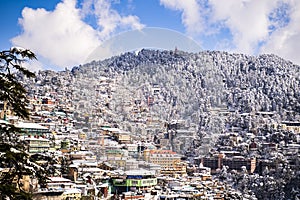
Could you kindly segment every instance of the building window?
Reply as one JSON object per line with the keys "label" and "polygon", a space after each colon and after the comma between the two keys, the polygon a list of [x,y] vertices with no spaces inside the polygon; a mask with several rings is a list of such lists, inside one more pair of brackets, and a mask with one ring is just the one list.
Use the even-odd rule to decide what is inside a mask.
{"label": "building window", "polygon": [[134,180],[132,180],[131,184],[132,182],[132,185],[138,185],[138,181]]}

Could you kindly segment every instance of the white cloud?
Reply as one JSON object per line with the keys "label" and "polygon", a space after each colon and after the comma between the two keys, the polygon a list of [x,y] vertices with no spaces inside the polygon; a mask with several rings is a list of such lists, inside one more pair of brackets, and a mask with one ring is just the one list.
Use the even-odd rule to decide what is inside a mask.
{"label": "white cloud", "polygon": [[115,10],[111,8],[111,4],[112,2],[108,0],[88,0],[84,1],[83,6],[84,15],[90,15],[90,14],[94,15],[97,21],[97,25],[99,26],[99,34],[102,39],[106,39],[118,30],[139,29],[143,29],[144,25],[140,23],[139,18],[136,16],[130,15],[126,16],[122,16]]}
{"label": "white cloud", "polygon": [[278,5],[276,0],[253,1],[247,0],[249,1],[243,0],[239,1],[233,0],[210,0],[209,2],[212,9],[212,20],[215,22],[222,22],[222,25],[229,29],[233,37],[233,43],[235,47],[235,51],[251,54],[255,53],[256,50],[259,44],[265,40],[269,35],[269,25],[270,27],[269,15],[271,12]]}
{"label": "white cloud", "polygon": [[23,29],[23,33],[20,35],[12,39],[13,45],[23,46],[30,49],[39,56],[39,55],[50,60],[52,64],[63,67],[68,67],[79,63],[85,59],[87,53],[100,44],[99,38],[97,37],[97,33],[93,28],[82,21],[80,17],[79,10],[75,8],[76,1],[72,0],[66,0],[57,5],[54,11],[50,12],[40,8],[35,10],[30,8],[24,8],[22,12],[22,19],[20,19],[20,24]]}
{"label": "white cloud", "polygon": [[219,34],[224,28],[229,30],[232,36],[232,40],[233,45],[225,45],[228,46],[236,46],[234,50],[245,53],[254,53],[259,43],[264,41],[269,36],[269,27],[270,23],[268,17],[269,13],[276,7],[278,0],[265,0],[263,1],[247,0],[191,0],[187,1],[175,0],[160,0],[160,3],[170,9],[182,11],[182,22],[186,29],[187,33],[192,33],[190,32],[198,33],[207,37]]}
{"label": "white cloud", "polygon": [[234,0],[208,0],[212,10],[212,17],[210,23],[219,23],[219,25],[229,29],[232,36],[232,44],[236,47],[229,50],[251,54],[262,53],[270,53],[278,55],[295,63],[300,64],[300,58],[298,54],[300,50],[299,41],[300,43],[300,28],[299,24],[300,20],[300,1],[296,0],[266,0],[262,1],[248,0],[242,0],[238,1]]}
{"label": "white cloud", "polygon": [[196,0],[160,0],[160,4],[170,9],[180,11],[182,12],[182,22],[187,30],[188,34],[192,34],[199,33],[204,30],[204,22],[201,13],[201,7],[197,2]]}
{"label": "white cloud", "polygon": [[[214,45],[221,50],[233,51],[250,54],[265,53],[272,53],[294,62],[300,64],[300,57],[297,55],[300,50],[300,28],[299,24],[300,20],[300,0],[266,0],[262,1],[256,0],[192,0],[188,1],[174,0],[160,0],[161,5],[165,6],[166,8],[182,12],[182,23],[186,28],[186,33],[198,33],[197,37],[202,36],[202,38],[213,38],[217,37],[222,38]],[[224,35],[224,30],[228,30],[230,35]]]}
{"label": "white cloud", "polygon": [[[274,53],[295,62],[300,63],[300,58],[297,54],[300,50],[300,46],[296,44],[300,43],[300,28],[299,24],[300,18],[300,1],[296,0],[266,0],[262,1],[256,0],[191,0],[187,1],[175,0],[160,0],[160,4],[169,9],[182,12],[182,24],[185,26],[187,34],[196,33],[196,37],[203,36],[202,38],[214,38],[218,35],[221,39],[214,46],[223,50],[240,52],[249,54],[264,53]],[[224,36],[223,30],[229,30],[230,35]],[[289,8],[292,8],[290,13],[287,13]]]}
{"label": "white cloud", "polygon": [[[102,41],[113,33],[118,27],[127,27],[133,29],[137,29],[143,26],[139,23],[139,19],[135,16],[120,16],[115,10],[111,9],[110,4],[108,0],[92,1],[86,1],[81,8],[76,7],[76,0],[64,0],[56,6],[56,8],[52,11],[47,11],[41,8],[38,9],[24,8],[22,12],[22,17],[19,21],[24,33],[12,39],[12,43],[17,46],[22,46],[32,50],[35,53],[44,60],[49,60],[52,64],[62,68],[73,66],[84,62],[89,55],[96,47],[100,45]],[[101,28],[97,30],[83,20],[86,14],[94,15],[97,19],[97,23]]]}
{"label": "white cloud", "polygon": [[300,49],[299,42],[300,44],[300,28],[299,24],[300,20],[300,1],[296,0],[288,0],[290,1],[286,1],[289,5],[290,10],[289,15],[290,19],[289,23],[285,26],[281,27],[274,31],[270,37],[266,41],[265,45],[261,48],[261,52],[264,53],[273,53],[300,65],[300,59],[299,55]]}

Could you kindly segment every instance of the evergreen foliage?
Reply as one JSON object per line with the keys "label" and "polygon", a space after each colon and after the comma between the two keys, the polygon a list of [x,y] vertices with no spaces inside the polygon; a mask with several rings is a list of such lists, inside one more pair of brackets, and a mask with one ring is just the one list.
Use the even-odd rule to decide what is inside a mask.
{"label": "evergreen foliage", "polygon": [[[24,141],[20,139],[21,130],[10,124],[1,122],[0,127],[0,199],[11,199],[9,200],[18,199],[31,199],[31,193],[23,189],[22,177],[26,176],[38,178],[39,183],[43,184],[46,181],[45,170],[30,159],[30,155],[26,151],[26,145]],[[36,75],[25,68],[21,64],[30,60],[36,59],[35,54],[29,50],[14,47],[9,50],[0,52],[0,101],[4,102],[6,106],[4,107],[11,109],[16,116],[25,119],[29,117],[29,113],[27,109],[26,90],[18,79],[18,75],[22,75],[29,78],[33,77]]]}

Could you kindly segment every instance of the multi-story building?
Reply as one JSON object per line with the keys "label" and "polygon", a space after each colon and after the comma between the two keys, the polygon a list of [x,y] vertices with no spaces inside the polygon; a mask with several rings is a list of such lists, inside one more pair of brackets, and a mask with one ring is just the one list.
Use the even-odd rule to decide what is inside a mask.
{"label": "multi-story building", "polygon": [[297,134],[299,134],[300,132],[300,122],[298,121],[285,121],[283,122],[278,126],[284,130],[292,131]]}
{"label": "multi-story building", "polygon": [[174,163],[179,162],[181,157],[177,154],[174,152],[170,150],[151,150],[147,149],[143,151],[144,155],[144,160],[148,162],[156,164],[167,167],[172,166]]}
{"label": "multi-story building", "polygon": [[186,174],[186,165],[182,162],[181,161],[181,156],[175,152],[174,152],[170,150],[150,150],[146,149],[145,151],[144,149],[144,160],[151,163],[156,164],[161,166],[161,173],[164,174],[173,176],[177,174],[181,175]]}
{"label": "multi-story building", "polygon": [[241,171],[243,166],[245,166],[247,170],[247,171],[252,173],[255,171],[256,165],[256,158],[246,158],[242,156],[239,156],[225,157],[224,154],[219,154],[209,157],[203,157],[201,160],[201,164],[202,162],[203,166],[211,168],[211,171],[214,172],[218,169],[222,169],[224,165],[225,166],[229,166],[227,167],[231,170],[234,170]]}
{"label": "multi-story building", "polygon": [[157,185],[157,179],[154,172],[146,170],[132,170],[130,171],[126,171],[124,175],[116,176],[112,178],[113,184],[115,188],[115,193],[119,194],[123,192],[134,191],[143,191],[151,188]]}
{"label": "multi-story building", "polygon": [[77,200],[81,199],[81,192],[80,190],[76,188],[76,184],[74,183],[69,179],[64,178],[60,177],[49,177],[49,181],[47,184],[47,189],[51,191],[63,191],[63,192],[60,198],[63,199],[72,199]]}
{"label": "multi-story building", "polygon": [[127,132],[120,132],[115,135],[115,136],[117,140],[120,144],[129,144],[131,141],[131,135]]}
{"label": "multi-story building", "polygon": [[48,151],[50,147],[50,143],[49,139],[44,138],[37,136],[33,137],[26,137],[23,139],[27,142],[28,152],[31,153],[41,153],[48,152]]}
{"label": "multi-story building", "polygon": [[16,126],[16,127],[21,129],[24,134],[27,135],[32,135],[32,136],[36,135],[41,136],[50,134],[49,128],[43,126],[36,123],[30,123],[20,122],[14,125]]}

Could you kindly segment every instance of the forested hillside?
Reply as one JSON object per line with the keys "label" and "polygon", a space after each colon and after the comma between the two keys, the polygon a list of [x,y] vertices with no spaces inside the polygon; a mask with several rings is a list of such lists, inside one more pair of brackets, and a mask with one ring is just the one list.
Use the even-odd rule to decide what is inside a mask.
{"label": "forested hillside", "polygon": [[[136,52],[130,52],[102,61],[95,61],[60,72],[46,71],[40,71],[34,83],[27,86],[32,88],[28,91],[49,87],[48,91],[59,93],[66,90],[65,98],[69,98],[75,108],[75,116],[83,118],[89,115],[91,121],[95,120],[115,124],[126,130],[142,135],[148,120],[157,120],[168,123],[174,120],[185,120],[186,125],[196,131],[200,139],[206,135],[217,135],[233,127],[239,127],[246,131],[256,129],[260,120],[258,116],[246,117],[241,118],[239,114],[263,112],[272,112],[272,118],[269,122],[294,121],[300,120],[300,79],[299,66],[273,55],[248,56],[248,55],[214,51],[205,51],[197,53],[188,53],[177,50],[173,51],[143,50]],[[111,79],[115,87],[103,90],[102,79]],[[231,113],[225,116],[219,114],[224,112]],[[153,134],[164,130],[156,129]]]}
{"label": "forested hillside", "polygon": [[128,53],[103,61],[94,62],[78,67],[72,68],[72,74],[76,77],[84,75],[97,78],[101,76],[118,77],[117,89],[113,95],[120,98],[112,98],[113,105],[112,110],[118,114],[123,114],[118,112],[118,108],[122,105],[119,101],[128,97],[139,98],[143,101],[147,101],[147,98],[152,95],[151,90],[153,86],[160,88],[160,92],[154,95],[154,103],[151,108],[152,112],[156,113],[160,118],[165,120],[176,119],[184,119],[200,125],[205,126],[205,119],[212,108],[220,108],[241,113],[245,113],[261,111],[268,112],[276,112],[276,116],[273,120],[299,120],[300,107],[299,74],[299,67],[274,55],[261,55],[257,57],[240,54],[233,54],[222,52],[206,51],[194,54],[176,51],[142,50],[138,52]]}

